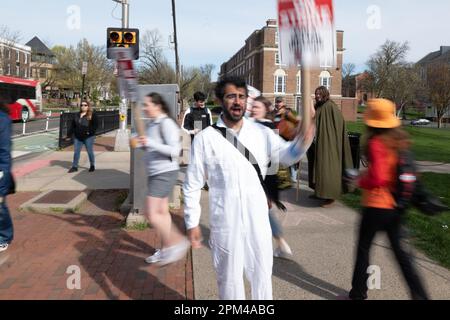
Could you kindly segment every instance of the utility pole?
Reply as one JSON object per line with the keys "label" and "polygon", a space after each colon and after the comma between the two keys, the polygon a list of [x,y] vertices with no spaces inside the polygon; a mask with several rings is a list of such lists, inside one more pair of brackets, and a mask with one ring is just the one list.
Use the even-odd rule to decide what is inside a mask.
{"label": "utility pole", "polygon": [[181,79],[180,68],[179,58],[178,49],[177,32],[176,19],[176,15],[175,0],[172,0],[172,12],[173,18],[174,38],[175,49],[176,69],[176,78],[177,84],[181,87],[180,83]]}
{"label": "utility pole", "polygon": [[[122,97],[120,106],[119,107],[120,111],[119,112],[121,116],[120,119],[119,129],[116,136],[115,145],[115,152],[126,152],[130,150],[129,143],[129,137],[127,129],[127,121],[128,101],[126,98]],[[115,2],[122,4],[122,29],[129,28],[129,0],[112,0]]]}

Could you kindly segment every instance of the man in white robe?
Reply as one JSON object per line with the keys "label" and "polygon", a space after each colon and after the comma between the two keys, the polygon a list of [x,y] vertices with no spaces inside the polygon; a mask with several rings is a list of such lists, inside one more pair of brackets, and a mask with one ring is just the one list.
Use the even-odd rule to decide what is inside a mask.
{"label": "man in white robe", "polygon": [[[209,186],[210,243],[213,259],[213,264],[216,271],[220,300],[242,300],[246,298],[243,278],[244,272],[251,286],[252,298],[256,300],[272,300],[272,268],[273,262],[272,235],[269,222],[267,198],[254,167],[239,150],[222,136],[220,132],[213,127],[209,127],[196,136],[192,147],[190,163],[187,170],[186,179],[183,187],[185,207],[185,221],[189,237],[194,248],[200,247],[201,235],[199,224],[201,212],[200,201],[202,187],[207,182]],[[239,78],[226,78],[218,83],[215,96],[222,102],[223,112],[216,125],[227,129],[227,135],[234,135],[253,155],[257,161],[263,177],[267,174],[276,174],[278,164],[288,166],[299,161],[311,144],[315,130],[310,128],[306,137],[299,137],[291,142],[286,142],[270,129],[244,118],[248,93],[245,81]]]}

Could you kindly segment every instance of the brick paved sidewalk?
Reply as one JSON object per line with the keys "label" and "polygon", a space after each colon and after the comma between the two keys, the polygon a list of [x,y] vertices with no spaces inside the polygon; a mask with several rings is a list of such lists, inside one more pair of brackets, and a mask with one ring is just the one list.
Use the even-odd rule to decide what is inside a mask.
{"label": "brick paved sidewalk", "polygon": [[[0,299],[15,300],[22,299],[26,300],[45,299],[53,300],[130,299],[182,300],[194,298],[191,254],[185,259],[175,264],[160,269],[146,264],[143,259],[153,253],[155,248],[159,248],[161,242],[154,230],[132,231],[122,229],[125,217],[117,211],[117,198],[123,191],[95,191],[77,214],[64,215],[60,214],[36,214],[18,211],[19,205],[37,195],[37,193],[21,193],[8,197],[8,204],[11,210],[15,229],[15,239],[8,250],[0,254]],[[81,270],[81,290],[69,290],[66,283],[70,275],[66,273],[68,267],[74,265],[79,266]],[[178,212],[174,217],[178,224],[182,222]]]}

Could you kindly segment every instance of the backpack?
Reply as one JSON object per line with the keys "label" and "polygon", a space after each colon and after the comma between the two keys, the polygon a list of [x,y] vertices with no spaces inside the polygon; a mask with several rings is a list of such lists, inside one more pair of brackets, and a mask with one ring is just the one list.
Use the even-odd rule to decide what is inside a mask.
{"label": "backpack", "polygon": [[399,158],[397,166],[397,174],[395,189],[393,193],[394,198],[397,204],[397,210],[401,213],[405,213],[408,208],[412,206],[418,209],[422,213],[429,215],[436,215],[448,209],[439,199],[430,193],[420,181],[418,175],[414,162],[413,154],[409,151],[403,151],[399,153]]}

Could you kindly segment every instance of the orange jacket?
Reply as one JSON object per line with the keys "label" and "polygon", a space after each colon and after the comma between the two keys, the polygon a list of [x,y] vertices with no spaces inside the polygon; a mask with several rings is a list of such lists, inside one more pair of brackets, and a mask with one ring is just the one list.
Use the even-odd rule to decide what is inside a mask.
{"label": "orange jacket", "polygon": [[365,207],[385,209],[393,209],[397,206],[395,200],[391,192],[395,189],[398,158],[396,152],[387,147],[381,138],[376,137],[369,140],[368,151],[369,149],[368,155],[369,165],[367,173],[359,180],[359,185],[363,190],[362,205]]}

